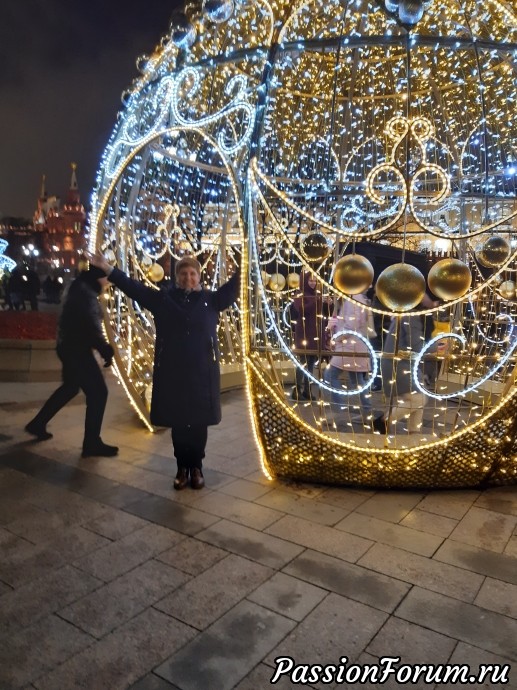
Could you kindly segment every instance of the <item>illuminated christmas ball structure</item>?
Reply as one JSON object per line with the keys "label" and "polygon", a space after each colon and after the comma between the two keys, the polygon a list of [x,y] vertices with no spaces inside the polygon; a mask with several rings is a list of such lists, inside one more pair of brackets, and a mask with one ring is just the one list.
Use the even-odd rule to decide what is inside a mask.
{"label": "illuminated christmas ball structure", "polygon": [[[516,88],[517,21],[514,6],[504,0],[400,0],[294,0],[189,0],[151,57],[137,61],[141,74],[123,96],[124,107],[103,157],[93,204],[90,247],[114,252],[118,266],[145,281],[152,266],[160,265],[169,279],[176,259],[191,252],[202,262],[204,283],[217,287],[240,261],[243,269],[240,308],[225,315],[219,330],[225,370],[242,357],[253,427],[266,475],[340,484],[395,487],[454,487],[517,482],[517,397],[514,386],[517,341],[515,291],[517,215],[517,163]],[[323,326],[330,301],[338,311],[347,300],[376,323],[374,341],[348,327],[343,334],[363,342],[371,366],[364,388],[331,385],[325,375],[331,345],[319,334],[309,344],[318,361],[311,374],[295,345],[291,304],[305,287],[292,275],[315,278]],[[106,304],[106,326],[116,350],[117,374],[144,420],[152,367],[153,325],[148,314],[114,290]],[[371,390],[379,362],[403,365],[416,399],[425,401],[422,427],[414,434],[404,421],[388,425],[388,435],[375,434],[372,421],[357,423],[361,393],[369,394],[375,413],[389,418],[396,400],[385,391]],[[346,256],[356,253],[372,263],[379,301],[364,304],[334,270]],[[422,333],[434,332],[409,350],[400,350],[401,332],[408,319],[422,319]],[[299,401],[290,395],[295,369],[302,369],[312,386],[310,400]],[[382,350],[382,342],[392,323],[396,351]],[[446,302],[435,306],[423,294],[434,287]]]}

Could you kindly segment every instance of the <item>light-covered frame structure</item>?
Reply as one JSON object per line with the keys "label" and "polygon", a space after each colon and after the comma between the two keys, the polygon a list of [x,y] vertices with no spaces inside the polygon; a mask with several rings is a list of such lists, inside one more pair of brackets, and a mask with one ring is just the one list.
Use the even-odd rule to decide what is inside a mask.
{"label": "light-covered frame structure", "polygon": [[[517,134],[515,124],[517,21],[513,8],[502,0],[488,0],[481,10],[475,1],[385,2],[370,0],[307,2],[210,0],[204,7],[192,1],[152,56],[138,60],[142,73],[125,96],[125,107],[106,150],[99,175],[92,219],[91,246],[98,246],[134,276],[151,281],[170,274],[175,258],[192,252],[202,259],[206,280],[215,285],[224,280],[237,260],[244,264],[240,309],[227,314],[220,331],[225,360],[230,367],[242,356],[252,421],[266,474],[337,483],[401,487],[459,486],[516,481],[514,437],[515,296],[517,191]],[[348,382],[336,389],[324,377],[332,346],[322,340],[302,352],[294,345],[291,303],[298,293],[301,271],[316,277],[324,302],[356,301],[334,274],[339,259],[361,251],[373,260],[376,279],[385,263],[415,264],[424,276],[440,259],[453,258],[470,269],[471,285],[461,294],[452,289],[455,276],[443,278],[442,304],[411,309],[411,318],[443,325],[438,334],[408,351],[387,352],[369,345],[372,375],[359,387]],[[117,367],[120,378],[144,421],[151,373],[153,325],[147,314],[115,292],[107,303],[107,329],[118,348]],[[418,434],[389,420],[398,394],[372,391],[375,368],[385,362],[406,362],[414,398],[425,401],[424,420]],[[386,332],[393,318],[400,330],[407,308],[392,310],[380,301],[365,307]],[[388,434],[375,434],[372,419],[356,421],[366,387],[376,414],[385,413]],[[302,369],[312,384],[310,400],[290,399],[294,370]],[[487,242],[495,237],[509,248],[505,255],[489,254]],[[431,385],[422,374],[428,362],[439,372]],[[313,371],[306,370],[307,351],[318,360]]]}

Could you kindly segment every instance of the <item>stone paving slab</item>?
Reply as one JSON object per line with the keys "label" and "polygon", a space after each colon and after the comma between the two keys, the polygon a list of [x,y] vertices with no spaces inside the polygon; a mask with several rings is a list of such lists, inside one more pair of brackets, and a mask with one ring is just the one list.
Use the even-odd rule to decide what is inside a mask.
{"label": "stone paving slab", "polygon": [[[517,688],[517,668],[514,662],[509,659],[487,652],[482,649],[474,647],[463,642],[459,642],[450,659],[450,663],[457,664],[468,664],[475,674],[479,669],[479,664],[490,664],[502,667],[509,665],[512,667],[507,675],[508,679],[508,683],[494,683],[487,681],[475,685],[476,688],[483,688],[487,690],[495,688],[501,690],[506,687],[508,690]],[[441,684],[440,687],[447,688],[458,687],[458,685],[450,682]]]}
{"label": "stone paving slab", "polygon": [[208,569],[227,556],[229,552],[191,537],[186,537],[170,549],[156,556],[156,559],[168,564],[190,575],[196,576]]}
{"label": "stone paving slab", "polygon": [[[275,651],[267,655],[265,662],[275,668],[275,658],[289,656],[298,664],[338,664],[341,657],[345,656],[354,661],[368,644],[388,618],[388,614],[347,598],[331,593],[276,647]],[[325,687],[333,687],[332,683]]]}
{"label": "stone paving slab", "polygon": [[[93,638],[55,616],[50,616],[14,634],[0,637],[0,687],[4,690],[9,690],[22,687],[63,662],[68,658],[93,644]],[[16,666],[12,662],[13,658],[18,660]]]}
{"label": "stone paving slab", "polygon": [[314,523],[304,519],[291,516],[285,516],[267,530],[267,533],[298,544],[301,546],[339,557],[350,562],[356,562],[371,547],[374,542],[370,540],[338,530],[334,528]]}
{"label": "stone paving slab", "polygon": [[155,604],[156,608],[202,631],[223,615],[273,574],[271,569],[233,554],[231,554],[207,570]]}
{"label": "stone paving slab", "polygon": [[77,567],[107,582],[128,571],[169,548],[180,540],[183,536],[173,531],[157,525],[150,524],[133,532],[118,540],[74,562]]}
{"label": "stone paving slab", "polygon": [[80,688],[95,690],[125,690],[133,683],[194,637],[196,632],[186,625],[150,608],[116,630],[81,653],[77,654],[34,683],[38,690],[50,690]]}
{"label": "stone paving slab", "polygon": [[378,543],[373,546],[364,557],[359,560],[358,564],[364,567],[421,587],[469,602],[473,602],[483,582],[483,576],[468,572],[463,569],[427,558]]}
{"label": "stone paving slab", "polygon": [[32,580],[3,596],[0,600],[0,628],[1,634],[12,633],[17,630],[27,626],[73,602],[101,586],[102,581],[69,565],[50,572],[47,576]]}
{"label": "stone paving slab", "polygon": [[466,570],[493,577],[500,580],[514,584],[517,584],[517,557],[513,557],[505,554],[501,554],[452,541],[447,539],[434,556],[434,559],[453,565],[456,565]]}
{"label": "stone paving slab", "polygon": [[133,570],[88,594],[69,606],[59,609],[59,616],[73,624],[96,638],[101,638],[152,605],[166,595],[181,586],[189,577],[184,573],[156,560],[149,560]]}
{"label": "stone paving slab", "polygon": [[379,542],[425,556],[432,556],[442,542],[442,538],[404,526],[357,513],[351,513],[336,525],[336,529],[341,530]]}
{"label": "stone paving slab", "polygon": [[209,526],[217,522],[219,518],[201,511],[178,504],[173,501],[160,496],[150,495],[142,500],[126,505],[125,510],[130,513],[183,534],[190,535],[194,535]]}
{"label": "stone paving slab", "polygon": [[220,522],[197,534],[197,538],[272,568],[280,568],[300,553],[303,548],[290,542],[222,519]]}
{"label": "stone paving slab", "polygon": [[307,614],[328,595],[326,590],[283,573],[277,573],[246,597],[251,601],[297,621],[303,620]]}
{"label": "stone paving slab", "polygon": [[295,559],[282,571],[329,590],[387,612],[392,612],[409,590],[409,586],[398,580],[381,575],[353,564],[345,563],[335,558],[313,551],[307,551]]}
{"label": "stone paving slab", "polygon": [[[230,690],[256,666],[271,649],[275,647],[295,625],[293,621],[249,602],[244,601],[228,612],[209,628],[156,669],[156,673],[172,683],[182,690],[205,690],[212,688],[219,690]],[[198,659],[196,672],[192,674],[191,659]]]}
{"label": "stone paving slab", "polygon": [[396,611],[395,615],[416,624],[425,623],[425,627],[490,652],[517,661],[517,620],[439,594],[415,587],[409,593]]}

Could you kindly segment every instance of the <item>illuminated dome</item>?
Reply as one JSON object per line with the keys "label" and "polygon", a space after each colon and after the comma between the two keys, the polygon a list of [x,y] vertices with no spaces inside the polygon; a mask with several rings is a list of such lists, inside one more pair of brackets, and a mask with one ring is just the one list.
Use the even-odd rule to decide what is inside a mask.
{"label": "illuminated dome", "polygon": [[[212,286],[224,281],[232,264],[242,260],[244,266],[240,308],[225,315],[220,332],[225,367],[233,367],[242,355],[253,423],[265,474],[317,481],[371,486],[440,487],[508,483],[517,481],[513,426],[517,405],[513,382],[517,341],[515,293],[499,286],[516,280],[517,214],[517,18],[510,2],[463,0],[327,0],[299,2],[255,0],[189,0],[152,56],[139,58],[140,75],[123,97],[124,106],[103,158],[95,194],[90,244],[115,253],[118,266],[147,282],[170,276],[175,259],[192,252],[202,261],[204,282]],[[304,285],[291,275],[317,278],[321,325],[325,326],[330,301],[338,311],[345,302],[375,325],[375,340],[347,327],[341,337],[363,342],[363,362],[370,362],[361,383],[329,383],[328,361],[336,355],[336,342],[321,332],[301,349],[295,345],[292,303]],[[415,309],[404,297],[404,266],[383,290],[384,299],[367,304],[338,289],[332,275],[337,261],[353,253],[372,263],[375,280],[388,267],[408,263],[426,279],[432,266],[447,257],[465,267],[465,295],[441,273],[439,295],[429,294]],[[117,350],[117,373],[141,416],[147,420],[146,397],[151,379],[153,326],[148,314],[116,291],[107,302],[106,323]],[[395,413],[402,396],[393,383],[402,370],[409,389],[408,414],[421,403],[422,418],[417,427]],[[491,238],[512,250],[494,265],[478,262]],[[297,368],[310,380],[311,394],[304,399],[290,392]],[[404,328],[421,322],[421,342],[402,347]],[[383,370],[383,391],[376,386],[376,370]],[[307,368],[307,354],[317,360],[314,369]],[[373,409],[365,419],[365,399]],[[383,305],[397,303],[396,313]],[[431,301],[445,294],[446,303]]]}

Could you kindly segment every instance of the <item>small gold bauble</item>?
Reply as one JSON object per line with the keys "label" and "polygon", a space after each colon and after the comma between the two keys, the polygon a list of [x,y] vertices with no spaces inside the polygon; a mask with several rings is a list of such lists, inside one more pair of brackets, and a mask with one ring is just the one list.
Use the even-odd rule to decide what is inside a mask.
{"label": "small gold bauble", "polygon": [[329,254],[331,250],[330,244],[326,236],[321,233],[312,232],[304,237],[301,243],[301,250],[308,262],[316,262],[325,259]]}
{"label": "small gold bauble", "polygon": [[290,273],[287,277],[287,284],[290,289],[298,289],[300,285],[300,275],[296,273]]}
{"label": "small gold bauble", "polygon": [[81,258],[80,260],[79,258],[77,265],[77,269],[80,271],[87,271],[89,267],[88,261],[85,259]]}
{"label": "small gold bauble", "polygon": [[354,254],[350,254],[339,259],[335,266],[333,279],[335,287],[342,292],[349,295],[354,295],[364,292],[372,284],[374,276],[374,270],[372,265],[368,259],[360,255]]}
{"label": "small gold bauble", "polygon": [[398,263],[388,267],[380,274],[376,284],[376,293],[379,299],[386,307],[395,312],[403,312],[411,310],[421,302],[425,293],[426,286],[424,277],[420,271],[415,267],[404,263]]}
{"label": "small gold bauble", "polygon": [[159,264],[155,263],[156,264],[152,264],[147,273],[147,277],[154,282],[159,282],[163,279],[164,275],[164,271],[163,267]]}
{"label": "small gold bauble", "polygon": [[104,253],[104,257],[110,266],[115,266],[116,262],[116,257],[115,252],[111,249],[107,249]]}
{"label": "small gold bauble", "polygon": [[509,257],[511,251],[510,246],[504,238],[496,236],[493,236],[486,240],[481,249],[476,253],[476,257],[479,263],[488,268],[493,268],[501,266]]}
{"label": "small gold bauble", "polygon": [[514,281],[509,280],[504,282],[498,287],[498,291],[502,298],[507,300],[514,299],[516,295],[516,285]]}
{"label": "small gold bauble", "polygon": [[269,280],[269,285],[270,289],[276,292],[281,291],[284,287],[286,283],[285,277],[281,274],[276,273],[271,276]]}
{"label": "small gold bauble", "polygon": [[261,271],[261,275],[262,281],[265,284],[263,285],[268,285],[271,275],[264,271]]}
{"label": "small gold bauble", "polygon": [[439,298],[445,300],[453,300],[462,296],[469,290],[472,280],[472,276],[469,268],[465,263],[458,259],[454,258],[446,258],[435,263],[430,270],[428,277],[428,284],[431,291]]}

